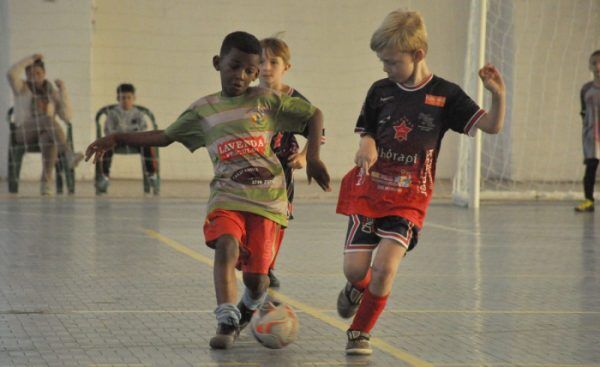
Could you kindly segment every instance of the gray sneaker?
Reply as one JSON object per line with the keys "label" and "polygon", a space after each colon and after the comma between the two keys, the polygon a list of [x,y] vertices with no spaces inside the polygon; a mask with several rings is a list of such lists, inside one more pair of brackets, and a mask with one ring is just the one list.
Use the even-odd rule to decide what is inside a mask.
{"label": "gray sneaker", "polygon": [[363,332],[355,330],[348,330],[347,333],[348,340],[346,348],[346,355],[372,355],[372,350],[370,340],[370,334]]}
{"label": "gray sneaker", "polygon": [[337,311],[339,315],[343,318],[349,318],[355,315],[357,311],[361,301],[363,297],[363,292],[354,287],[353,287],[351,283],[347,282],[346,286],[342,289],[338,296],[337,305]]}
{"label": "gray sneaker", "polygon": [[104,175],[101,175],[98,179],[96,183],[96,187],[98,192],[101,193],[106,193],[110,183],[110,181],[108,177]]}
{"label": "gray sneaker", "polygon": [[238,336],[239,336],[240,330],[238,325],[234,325],[227,323],[219,323],[217,328],[216,335],[212,337],[209,344],[212,349],[228,349],[232,348]]}

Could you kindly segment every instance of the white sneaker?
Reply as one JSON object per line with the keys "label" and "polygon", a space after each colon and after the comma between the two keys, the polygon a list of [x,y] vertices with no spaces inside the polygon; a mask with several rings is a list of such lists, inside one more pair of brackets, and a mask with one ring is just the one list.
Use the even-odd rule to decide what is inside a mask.
{"label": "white sneaker", "polygon": [[110,181],[108,177],[104,175],[101,175],[96,183],[96,187],[99,193],[106,193],[110,183]]}

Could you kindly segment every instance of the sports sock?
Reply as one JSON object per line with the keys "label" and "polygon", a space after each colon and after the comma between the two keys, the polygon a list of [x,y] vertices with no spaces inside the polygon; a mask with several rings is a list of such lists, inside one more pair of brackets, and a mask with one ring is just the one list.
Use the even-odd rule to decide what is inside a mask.
{"label": "sports sock", "polygon": [[255,310],[257,309],[263,304],[267,294],[266,292],[261,296],[257,299],[255,299],[251,298],[250,292],[247,287],[246,289],[245,287],[244,293],[242,297],[242,301],[247,308],[251,310]]}
{"label": "sports sock", "polygon": [[388,295],[381,297],[376,296],[371,293],[368,288],[367,288],[357,313],[350,327],[351,330],[358,330],[364,332],[369,333],[374,326],[387,303]]}
{"label": "sports sock", "polygon": [[229,303],[225,303],[218,305],[214,312],[216,316],[218,323],[230,324],[231,326],[239,325],[239,321],[241,317],[241,314],[239,310],[236,305]]}

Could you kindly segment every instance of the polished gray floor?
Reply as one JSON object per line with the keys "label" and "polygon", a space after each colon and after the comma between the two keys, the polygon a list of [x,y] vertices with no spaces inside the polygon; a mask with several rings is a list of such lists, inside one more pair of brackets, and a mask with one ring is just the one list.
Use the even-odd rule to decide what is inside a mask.
{"label": "polished gray floor", "polygon": [[334,203],[314,201],[297,204],[296,219],[288,230],[277,271],[283,285],[276,296],[295,306],[300,319],[299,340],[283,350],[263,349],[246,330],[232,351],[211,351],[207,344],[215,329],[211,253],[203,244],[202,226],[206,208],[203,201],[172,198],[20,198],[5,196],[0,199],[0,366],[428,366],[449,367],[472,366],[600,366],[600,214],[574,214],[571,202],[487,203],[477,212],[434,201],[418,246],[402,263],[388,306],[373,332],[375,348],[372,357],[349,358],[344,355],[346,321],[336,317],[335,298],[344,281],[341,271],[341,245],[345,230],[345,218],[334,214]]}

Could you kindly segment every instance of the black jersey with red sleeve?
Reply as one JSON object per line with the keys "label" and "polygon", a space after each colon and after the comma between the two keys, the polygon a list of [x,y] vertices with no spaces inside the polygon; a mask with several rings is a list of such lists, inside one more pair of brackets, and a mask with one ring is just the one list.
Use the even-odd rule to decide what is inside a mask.
{"label": "black jersey with red sleeve", "polygon": [[476,125],[485,113],[459,86],[436,76],[432,75],[418,85],[410,87],[386,79],[375,82],[369,90],[355,128],[356,133],[372,135],[376,142],[378,158],[368,175],[363,175],[357,166],[343,177],[338,201],[337,212],[346,215],[359,214],[374,218],[389,216],[398,216],[408,219],[421,229],[433,190],[436,163],[443,136],[449,130],[472,135],[476,130]]}
{"label": "black jersey with red sleeve", "polygon": [[[272,140],[271,147],[273,151],[280,160],[281,164],[284,166],[284,170],[287,166],[287,159],[292,155],[298,153],[299,149],[299,145],[294,133],[288,132],[279,132]],[[306,101],[309,102],[302,94],[293,88],[290,87],[287,93],[289,96],[294,97],[301,98]],[[308,135],[308,127],[300,134],[305,137],[309,136]]]}

